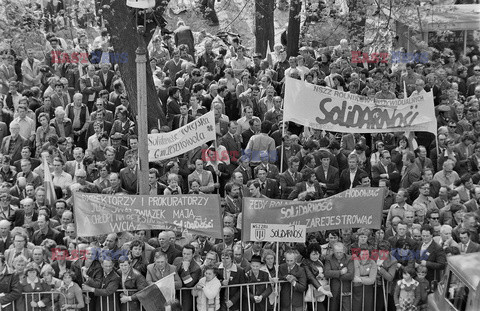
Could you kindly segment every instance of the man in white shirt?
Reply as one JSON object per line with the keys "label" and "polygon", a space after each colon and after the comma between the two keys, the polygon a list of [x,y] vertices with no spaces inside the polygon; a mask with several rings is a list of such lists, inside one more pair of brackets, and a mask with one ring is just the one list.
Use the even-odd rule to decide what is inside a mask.
{"label": "man in white shirt", "polygon": [[63,189],[71,185],[73,181],[72,176],[64,171],[63,169],[64,165],[64,161],[59,157],[55,157],[53,161],[53,168],[54,170],[52,174],[52,180],[54,185],[62,188]]}
{"label": "man in white shirt", "polygon": [[19,105],[17,110],[18,116],[12,121],[20,124],[20,135],[25,138],[30,140],[32,143],[35,139],[35,121],[29,117],[27,115],[27,107],[24,103],[20,104]]}

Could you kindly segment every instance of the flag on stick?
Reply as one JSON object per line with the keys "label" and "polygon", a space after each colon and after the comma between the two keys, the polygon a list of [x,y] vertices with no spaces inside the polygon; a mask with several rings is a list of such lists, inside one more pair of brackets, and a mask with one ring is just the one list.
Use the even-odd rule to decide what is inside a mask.
{"label": "flag on stick", "polygon": [[51,174],[47,159],[48,153],[42,153],[42,162],[44,174],[44,186],[46,190],[46,199],[49,204],[54,205],[57,199],[52,178],[52,174]]}
{"label": "flag on stick", "polygon": [[141,303],[146,311],[165,311],[165,304],[175,298],[174,272],[171,274],[163,278],[140,291],[136,295],[138,299]]}

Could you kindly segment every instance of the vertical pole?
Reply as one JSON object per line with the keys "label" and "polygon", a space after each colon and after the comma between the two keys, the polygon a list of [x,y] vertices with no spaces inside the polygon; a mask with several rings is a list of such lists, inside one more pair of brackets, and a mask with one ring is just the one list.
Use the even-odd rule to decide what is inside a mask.
{"label": "vertical pole", "polygon": [[137,96],[138,118],[137,122],[138,126],[138,135],[140,143],[138,149],[139,168],[137,177],[139,188],[139,195],[146,195],[149,193],[148,172],[149,168],[148,157],[148,129],[147,106],[147,89],[146,64],[147,60],[146,55],[146,48],[143,36],[145,32],[145,27],[139,25],[138,29],[139,41],[139,45],[136,51],[136,59],[135,59],[137,71]]}
{"label": "vertical pole", "polygon": [[275,279],[276,277],[277,281],[275,285],[275,294],[276,292],[274,306],[273,310],[275,311],[276,309],[278,298],[277,296],[278,292],[278,281],[279,263],[279,242],[276,242],[276,263],[275,261],[276,274]]}

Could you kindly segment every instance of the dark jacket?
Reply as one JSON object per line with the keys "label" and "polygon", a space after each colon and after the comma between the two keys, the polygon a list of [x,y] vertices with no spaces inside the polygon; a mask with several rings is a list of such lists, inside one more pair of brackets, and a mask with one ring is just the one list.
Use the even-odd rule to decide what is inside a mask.
{"label": "dark jacket", "polygon": [[318,182],[327,184],[326,185],[325,192],[329,195],[335,194],[338,192],[340,179],[339,178],[339,170],[333,166],[331,165],[328,167],[327,176],[325,179],[325,172],[324,168],[321,165],[315,169],[315,174]]}
{"label": "dark jacket", "polygon": [[[240,310],[240,302],[242,287],[235,286],[230,288],[227,293],[226,288],[222,288],[220,293],[221,301],[221,309],[226,311],[226,303],[229,299],[233,303],[232,307],[228,310],[236,311],[234,310]],[[236,268],[236,271],[230,271],[230,277],[228,281],[228,285],[242,284],[245,283],[245,273],[243,269],[239,266],[234,264]],[[222,263],[218,270],[218,277],[221,282],[225,279],[226,274]],[[246,296],[242,294],[244,298]]]}
{"label": "dark jacket", "polygon": [[121,282],[121,278],[116,272],[112,270],[106,277],[103,272],[101,276],[100,282],[90,279],[85,283],[88,285],[95,288],[94,295],[96,298],[95,310],[116,311],[115,305],[119,305],[118,297],[115,293],[119,287]]}
{"label": "dark jacket", "polygon": [[[263,284],[259,285],[254,285],[248,286],[248,290],[250,293],[250,301],[253,307],[252,306],[251,310],[263,311],[266,310],[266,301],[268,297],[272,292],[272,288],[271,284]],[[245,280],[246,283],[258,283],[269,282],[270,277],[268,272],[262,271],[260,270],[258,275],[256,278],[254,274],[251,270],[246,273]],[[263,296],[261,303],[255,303],[253,296]]]}
{"label": "dark jacket", "polygon": [[416,261],[419,264],[422,260],[425,256],[427,270],[427,274],[426,279],[431,282],[433,280],[440,281],[441,277],[441,271],[446,268],[447,261],[445,252],[442,247],[441,247],[433,240],[427,249],[425,253],[420,254],[421,249],[421,244],[417,246],[416,251],[421,256],[417,256]]}
{"label": "dark jacket", "polygon": [[280,308],[284,309],[291,306],[296,307],[301,307],[303,304],[304,293],[307,288],[307,277],[304,268],[296,264],[289,273],[287,265],[288,264],[284,263],[279,266],[279,270],[278,274],[279,280],[284,281],[286,280],[286,276],[290,275],[294,276],[297,280],[294,285],[290,282],[282,283],[280,293]]}
{"label": "dark jacket", "polygon": [[120,304],[120,311],[137,311],[141,310],[140,305],[136,296],[135,293],[147,287],[148,285],[144,276],[140,274],[137,270],[131,269],[128,273],[126,277],[125,282],[122,282],[122,278],[120,275],[120,288],[127,291],[127,295],[132,296],[132,302],[124,304]]}
{"label": "dark jacket", "polygon": [[0,304],[5,307],[2,307],[2,310],[9,311],[13,311],[13,302],[20,298],[22,295],[22,286],[19,280],[18,275],[9,273],[5,270],[4,274],[0,275],[0,292],[6,295],[0,298]]}

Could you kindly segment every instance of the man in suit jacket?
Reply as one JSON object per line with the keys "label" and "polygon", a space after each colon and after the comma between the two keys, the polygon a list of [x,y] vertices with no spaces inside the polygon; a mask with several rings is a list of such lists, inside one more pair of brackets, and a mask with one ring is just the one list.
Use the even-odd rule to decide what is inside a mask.
{"label": "man in suit jacket", "polygon": [[12,223],[6,219],[2,219],[1,221],[0,219],[0,252],[3,253],[8,249],[12,243],[12,241],[10,233],[10,228],[11,230]]}
{"label": "man in suit jacket", "polygon": [[55,92],[50,96],[53,108],[60,107],[65,108],[69,103],[68,95],[63,92],[63,84],[59,81],[58,81],[55,86]]}
{"label": "man in suit jacket", "polygon": [[237,134],[236,134],[238,126],[236,121],[230,121],[228,125],[228,132],[224,135],[222,137],[219,142],[219,145],[223,145],[226,149],[230,159],[230,163],[227,168],[230,174],[233,172],[238,165],[238,161],[242,154],[242,149],[241,144],[242,138]]}
{"label": "man in suit jacket", "polygon": [[5,122],[0,121],[0,140],[3,141],[3,137],[4,139],[7,135],[8,137],[8,128]]}
{"label": "man in suit jacket", "polygon": [[300,161],[296,156],[291,156],[288,161],[288,169],[284,172],[280,174],[280,178],[281,198],[283,199],[287,199],[292,191],[295,189],[297,183],[302,180],[302,174],[298,172]]}
{"label": "man in suit jacket", "polygon": [[193,116],[188,114],[188,106],[186,102],[184,102],[180,104],[180,114],[173,117],[172,128],[172,130],[175,130],[181,127],[186,125],[196,119]]}
{"label": "man in suit jacket", "polygon": [[373,186],[377,187],[380,179],[389,179],[392,191],[396,192],[398,189],[400,178],[400,174],[397,169],[396,165],[391,161],[391,156],[389,150],[385,150],[380,153],[380,162],[372,167],[372,176]]}
{"label": "man in suit jacket", "polygon": [[110,70],[112,64],[108,63],[104,63],[102,64],[101,65],[101,70],[96,71],[96,75],[98,76],[103,87],[103,89],[108,90],[106,91],[111,92],[113,91],[113,87],[112,85],[113,79],[115,76],[115,72],[112,70]]}
{"label": "man in suit jacket", "polygon": [[426,279],[430,282],[434,280],[440,281],[441,277],[441,272],[446,266],[447,261],[445,252],[437,243],[433,241],[433,237],[434,229],[429,225],[424,225],[421,230],[422,236],[422,240],[423,244],[421,244],[416,248],[418,256],[417,255],[415,266],[421,265],[427,267],[427,274]]}
{"label": "man in suit jacket", "polygon": [[461,228],[458,232],[460,241],[458,248],[459,248],[461,254],[471,253],[480,252],[480,244],[473,242],[470,237],[471,237],[471,232],[465,228]]}
{"label": "man in suit jacket", "polygon": [[89,65],[87,69],[87,75],[82,76],[80,80],[80,91],[83,96],[83,103],[87,105],[89,111],[93,111],[93,106],[95,101],[98,96],[98,92],[102,90],[103,87],[100,80],[99,76],[95,74],[95,65]]}
{"label": "man in suit jacket", "polygon": [[28,145],[28,140],[19,134],[20,130],[20,124],[16,122],[10,122],[10,129],[11,135],[4,137],[2,141],[1,150],[2,154],[10,155],[11,159],[11,165],[16,161],[21,159],[21,151],[23,147]]}
{"label": "man in suit jacket", "polygon": [[410,202],[413,202],[419,195],[419,190],[420,186],[424,180],[425,181],[428,182],[430,187],[429,195],[433,198],[437,198],[438,197],[441,186],[439,182],[437,180],[433,180],[433,168],[427,168],[422,171],[422,180],[417,181],[411,184],[411,185],[408,189],[409,196],[410,198]]}
{"label": "man in suit jacket", "polygon": [[217,108],[214,112],[215,122],[216,131],[217,135],[223,136],[226,134],[227,134],[229,127],[229,122],[225,121],[220,118],[221,114],[219,110]]}
{"label": "man in suit jacket", "polygon": [[289,166],[288,165],[289,158],[296,155],[300,150],[301,146],[292,142],[292,140],[289,135],[285,135],[283,139],[284,140],[283,147],[283,167],[281,166],[282,154],[282,145],[278,146],[276,149],[277,160],[276,163],[277,167],[283,172],[285,172]]}
{"label": "man in suit jacket", "polygon": [[115,194],[120,193],[125,194],[128,192],[123,188],[121,186],[121,182],[118,173],[116,173],[112,172],[109,176],[110,187],[108,187],[102,190],[102,194]]}
{"label": "man in suit jacket", "polygon": [[174,278],[174,283],[175,289],[180,289],[182,286],[182,282],[179,276],[176,272],[176,266],[168,264],[168,259],[166,254],[162,252],[157,252],[154,257],[154,263],[147,265],[147,271],[146,280],[149,286],[150,285],[163,278],[171,274],[171,273],[175,273]]}
{"label": "man in suit jacket", "polygon": [[331,165],[330,164],[330,157],[329,153],[325,152],[320,152],[319,157],[322,164],[316,168],[315,171],[316,178],[325,193],[329,196],[336,194],[339,190],[339,170]]}
{"label": "man in suit jacket", "polygon": [[5,263],[5,259],[2,255],[0,258],[0,270],[2,273],[0,276],[0,292],[4,294],[0,299],[0,305],[5,306],[1,309],[7,311],[14,311],[13,305],[22,295],[22,286],[19,280],[18,274],[14,273],[10,273]]}
{"label": "man in suit jacket", "polygon": [[421,171],[428,167],[434,169],[434,170],[437,168],[433,164],[432,160],[431,159],[427,157],[427,151],[425,147],[423,146],[419,146],[418,149],[418,156],[415,160],[415,163]]}
{"label": "man in suit jacket", "polygon": [[240,131],[241,132],[242,142],[241,147],[246,150],[246,147],[251,137],[257,133],[260,129],[261,121],[257,118],[253,118],[248,121],[249,123],[249,128],[246,130],[242,132],[241,130],[241,126],[238,126],[237,131],[237,135]]}
{"label": "man in suit jacket", "polygon": [[91,292],[97,297],[95,306],[95,310],[115,311],[115,307],[116,303],[112,303],[115,299],[114,295],[119,287],[122,280],[120,276],[115,272],[114,267],[114,262],[110,259],[104,259],[102,263],[103,272],[99,283],[94,280],[95,279],[90,278],[83,284],[82,288],[84,291]]}
{"label": "man in suit jacket", "polygon": [[271,199],[279,199],[280,197],[279,187],[277,181],[273,179],[268,178],[267,175],[266,169],[262,167],[257,170],[256,171],[256,175],[260,184],[260,193]]}
{"label": "man in suit jacket", "polygon": [[286,281],[288,282],[281,284],[280,297],[280,307],[282,311],[292,310],[295,311],[299,311],[303,310],[303,297],[307,287],[307,277],[304,268],[296,264],[296,253],[291,250],[284,253],[285,258],[285,262],[279,266],[278,276],[279,280]]}
{"label": "man in suit jacket", "polygon": [[[183,287],[189,288],[193,288],[198,282],[202,276],[202,271],[200,267],[193,258],[195,252],[195,248],[191,245],[185,245],[182,250],[182,257],[178,257],[174,260],[173,264],[176,268],[176,270],[182,281]],[[182,290],[182,305],[185,310],[193,310],[193,298],[190,290]]]}
{"label": "man in suit jacket", "polygon": [[276,180],[278,181],[280,175],[278,167],[274,164],[272,163],[268,163],[269,156],[264,156],[266,157],[261,157],[262,163],[255,167],[254,169],[254,173],[256,176],[258,169],[263,168],[267,173],[267,178],[271,179]]}
{"label": "man in suit jacket", "polygon": [[400,183],[400,187],[403,188],[408,189],[411,185],[413,183],[420,180],[421,176],[421,173],[417,165],[414,164],[415,158],[414,152],[408,151],[405,156],[404,163],[404,168],[402,168],[402,174]]}
{"label": "man in suit jacket", "polygon": [[28,146],[24,146],[21,151],[21,155],[22,159],[18,160],[13,163],[17,172],[21,172],[21,160],[26,159],[30,161],[31,163],[31,169],[34,170],[39,166],[41,165],[41,161],[39,159],[30,157],[32,156],[31,148]]}
{"label": "man in suit jacket", "polygon": [[355,187],[361,184],[360,176],[368,174],[359,168],[358,167],[358,156],[355,154],[350,154],[348,157],[348,165],[349,167],[341,172],[339,184],[339,192],[344,191]]}
{"label": "man in suit jacket", "polygon": [[125,159],[127,167],[121,169],[119,175],[121,182],[122,188],[126,190],[128,194],[138,194],[137,175],[138,171],[137,166],[137,154],[131,154],[127,156],[126,155]]}
{"label": "man in suit jacket", "polygon": [[[321,187],[319,183],[316,179],[315,173],[312,169],[308,168],[303,172],[302,177],[303,181],[296,184],[295,188],[288,197],[288,200],[292,200],[297,199],[301,201],[306,200],[317,200],[323,198],[323,192]],[[311,191],[312,187],[315,191]]]}
{"label": "man in suit jacket", "polygon": [[198,180],[200,183],[200,191],[204,193],[213,193],[215,187],[212,173],[210,171],[204,170],[204,164],[202,160],[198,158],[195,162],[195,171],[188,175],[188,181],[189,185],[192,180]]}

